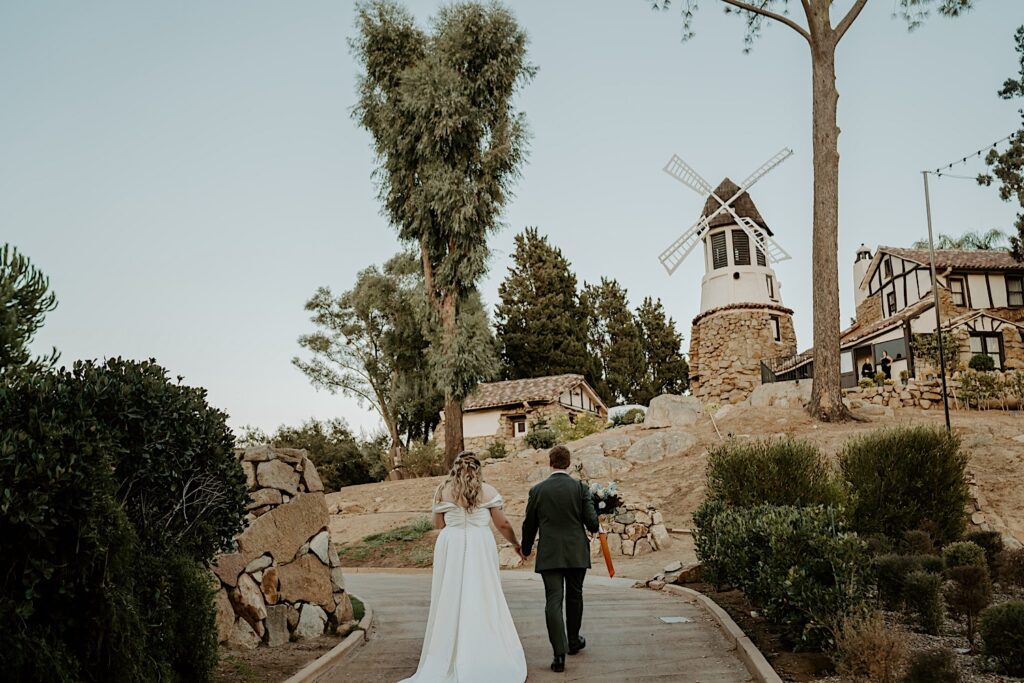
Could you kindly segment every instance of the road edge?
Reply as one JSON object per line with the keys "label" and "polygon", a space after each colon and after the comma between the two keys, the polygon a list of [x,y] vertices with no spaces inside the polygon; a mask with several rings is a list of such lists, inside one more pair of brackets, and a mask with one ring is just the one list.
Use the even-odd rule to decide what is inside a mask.
{"label": "road edge", "polygon": [[[283,683],[312,683],[318,679],[341,662],[360,645],[366,641],[373,622],[373,611],[371,605],[359,598],[365,609],[364,615],[354,630],[337,645],[327,652],[311,662],[287,679]],[[350,593],[350,597],[359,597]]]}

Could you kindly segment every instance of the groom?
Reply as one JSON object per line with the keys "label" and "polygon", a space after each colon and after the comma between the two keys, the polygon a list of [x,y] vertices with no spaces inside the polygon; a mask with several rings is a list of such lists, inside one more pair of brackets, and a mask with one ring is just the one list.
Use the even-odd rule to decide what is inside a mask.
{"label": "groom", "polygon": [[[539,529],[540,533],[535,570],[542,575],[546,598],[545,616],[549,638],[554,651],[552,671],[564,672],[566,654],[575,655],[587,645],[585,639],[580,635],[583,607],[583,585],[586,571],[590,566],[590,547],[584,528],[596,534],[600,525],[589,488],[569,475],[570,453],[564,446],[557,446],[550,450],[549,461],[552,473],[530,490],[522,532],[522,551],[524,558],[529,556]],[[564,599],[568,632],[561,616]]]}

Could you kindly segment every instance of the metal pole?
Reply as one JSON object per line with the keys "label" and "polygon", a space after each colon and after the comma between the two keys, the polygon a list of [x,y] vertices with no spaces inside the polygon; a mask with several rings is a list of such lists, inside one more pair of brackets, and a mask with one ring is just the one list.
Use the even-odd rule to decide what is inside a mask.
{"label": "metal pole", "polygon": [[951,432],[951,426],[948,401],[948,394],[946,374],[946,367],[943,341],[937,278],[936,274],[934,245],[928,181],[928,171],[922,171],[925,197],[930,259],[930,266],[936,323],[936,330],[940,367],[943,406],[947,433]]}

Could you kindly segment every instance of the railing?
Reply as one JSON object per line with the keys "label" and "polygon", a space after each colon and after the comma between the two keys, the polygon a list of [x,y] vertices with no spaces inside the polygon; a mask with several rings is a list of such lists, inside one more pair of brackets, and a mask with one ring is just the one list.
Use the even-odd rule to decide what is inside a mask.
{"label": "railing", "polygon": [[762,384],[801,379],[808,379],[813,377],[813,352],[809,350],[799,354],[760,361]]}

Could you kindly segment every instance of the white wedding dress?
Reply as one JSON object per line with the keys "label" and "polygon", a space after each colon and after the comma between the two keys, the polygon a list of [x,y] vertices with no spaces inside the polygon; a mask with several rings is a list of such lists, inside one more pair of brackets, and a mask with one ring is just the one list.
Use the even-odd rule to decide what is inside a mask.
{"label": "white wedding dress", "polygon": [[417,674],[399,683],[523,683],[527,676],[527,665],[523,649],[501,586],[496,545],[490,527],[490,509],[503,506],[503,499],[499,495],[471,512],[450,502],[434,503],[433,512],[444,514],[445,526],[435,543],[430,610]]}

